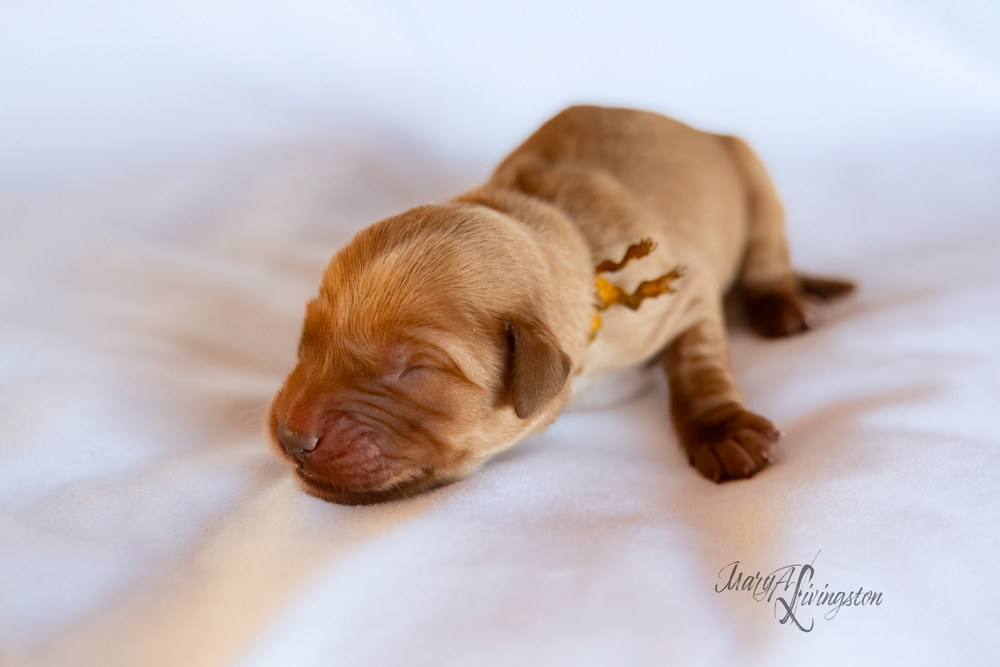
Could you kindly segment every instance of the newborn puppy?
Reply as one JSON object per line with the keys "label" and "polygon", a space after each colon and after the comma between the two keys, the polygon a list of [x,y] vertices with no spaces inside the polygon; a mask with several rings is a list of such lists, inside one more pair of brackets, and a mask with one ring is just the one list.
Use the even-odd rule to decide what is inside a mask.
{"label": "newborn puppy", "polygon": [[851,291],[849,282],[799,278],[791,269],[780,202],[760,161],[741,139],[701,132],[657,114],[622,109],[573,106],[549,121],[502,162],[487,184],[443,204],[418,207],[363,229],[331,259],[316,297],[307,304],[297,363],[272,403],[267,428],[274,450],[289,463],[306,492],[340,504],[367,504],[411,495],[463,477],[492,456],[552,423],[575,387],[638,364],[660,362],[669,380],[671,414],[680,441],[698,472],[715,481],[748,477],[767,465],[779,432],[769,420],[747,410],[729,366],[722,300],[731,287],[743,298],[751,323],[765,336],[791,335],[815,325],[812,297],[823,300]]}

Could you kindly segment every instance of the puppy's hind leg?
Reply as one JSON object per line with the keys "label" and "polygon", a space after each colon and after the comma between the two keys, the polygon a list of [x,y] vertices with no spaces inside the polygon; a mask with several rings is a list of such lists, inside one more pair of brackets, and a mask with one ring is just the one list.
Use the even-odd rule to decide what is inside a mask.
{"label": "puppy's hind leg", "polygon": [[794,335],[815,327],[820,322],[815,300],[825,301],[848,294],[854,290],[854,284],[845,281],[798,276],[792,269],[784,225],[784,212],[778,195],[762,163],[749,146],[737,137],[726,136],[722,138],[744,180],[747,198],[747,242],[736,288],[741,294],[752,326],[763,336],[776,337]]}
{"label": "puppy's hind leg", "polygon": [[769,464],[771,447],[781,434],[769,420],[744,408],[741,395],[729,366],[728,345],[720,313],[700,322],[683,333],[668,346],[660,357],[669,383],[671,416],[679,438],[688,455],[690,463],[704,476],[717,482],[750,476]]}

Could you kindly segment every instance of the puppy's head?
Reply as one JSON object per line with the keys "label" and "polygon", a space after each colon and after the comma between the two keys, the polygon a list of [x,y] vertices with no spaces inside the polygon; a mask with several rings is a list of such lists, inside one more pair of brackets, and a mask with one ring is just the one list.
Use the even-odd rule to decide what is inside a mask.
{"label": "puppy's head", "polygon": [[528,238],[500,214],[478,206],[456,204],[417,208],[364,229],[330,261],[317,297],[307,304],[297,363],[273,401],[267,426],[274,451],[291,465],[302,487],[313,495],[341,504],[367,504],[415,494],[461,477],[494,454],[514,444],[541,421],[550,419],[566,400],[571,362],[554,337],[540,306],[546,286]]}

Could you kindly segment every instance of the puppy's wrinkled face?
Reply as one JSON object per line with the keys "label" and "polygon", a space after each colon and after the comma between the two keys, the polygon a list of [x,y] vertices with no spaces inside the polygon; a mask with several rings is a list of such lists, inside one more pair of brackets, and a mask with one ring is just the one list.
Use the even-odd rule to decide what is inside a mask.
{"label": "puppy's wrinkled face", "polygon": [[564,392],[570,363],[534,312],[513,306],[510,273],[499,265],[491,266],[489,247],[476,237],[480,227],[441,207],[423,207],[365,229],[330,262],[317,298],[308,303],[296,365],[275,398],[270,410],[268,429],[274,451],[291,465],[302,487],[312,495],[341,504],[368,504],[412,495],[459,478],[496,453],[514,444],[533,426],[555,396]]}

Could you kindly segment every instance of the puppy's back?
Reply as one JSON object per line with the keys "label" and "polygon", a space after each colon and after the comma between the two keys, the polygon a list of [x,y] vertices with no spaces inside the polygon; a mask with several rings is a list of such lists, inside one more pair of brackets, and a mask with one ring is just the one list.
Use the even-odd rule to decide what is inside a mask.
{"label": "puppy's back", "polygon": [[613,255],[651,233],[677,257],[683,257],[685,264],[699,263],[716,275],[720,283],[728,283],[738,265],[746,234],[746,189],[725,137],[700,131],[661,115],[643,111],[575,105],[551,119],[500,164],[491,181],[497,185],[518,189],[556,204],[581,229],[597,256]]}

